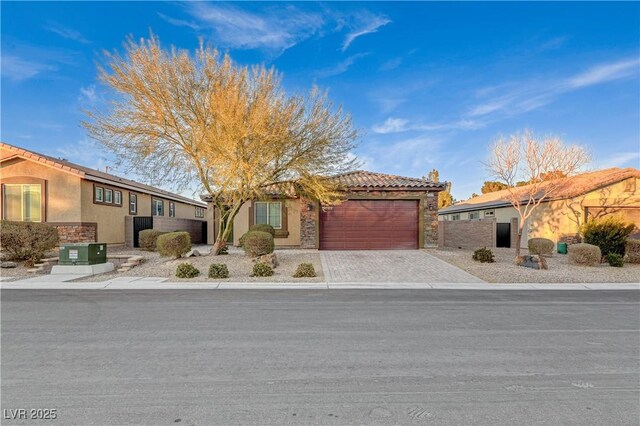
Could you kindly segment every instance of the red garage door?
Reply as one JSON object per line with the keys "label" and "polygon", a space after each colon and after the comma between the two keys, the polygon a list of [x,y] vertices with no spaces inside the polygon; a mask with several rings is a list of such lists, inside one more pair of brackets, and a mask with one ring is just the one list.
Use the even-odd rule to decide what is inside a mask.
{"label": "red garage door", "polygon": [[349,200],[326,211],[320,211],[320,249],[327,250],[355,250],[378,249],[418,249],[418,200]]}

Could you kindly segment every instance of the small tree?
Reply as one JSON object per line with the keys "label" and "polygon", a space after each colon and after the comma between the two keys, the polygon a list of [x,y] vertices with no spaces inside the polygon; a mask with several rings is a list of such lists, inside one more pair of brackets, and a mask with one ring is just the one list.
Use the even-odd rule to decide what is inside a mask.
{"label": "small tree", "polygon": [[481,188],[481,194],[485,194],[498,191],[503,190],[507,188],[507,185],[501,182],[497,181],[485,181],[482,187]]}
{"label": "small tree", "polygon": [[108,111],[88,112],[90,121],[83,123],[90,136],[100,142],[130,168],[154,183],[170,183],[176,189],[193,189],[194,183],[206,194],[216,208],[219,231],[212,253],[217,254],[225,245],[231,231],[233,219],[246,201],[264,197],[268,186],[274,182],[295,181],[297,191],[328,205],[339,199],[340,194],[326,176],[351,170],[356,166],[352,151],[357,136],[348,114],[333,106],[326,96],[315,88],[306,96],[287,96],[281,86],[280,77],[273,69],[257,66],[250,69],[238,65],[227,55],[220,56],[216,50],[202,46],[193,54],[174,48],[164,50],[154,35],[147,40],[142,39],[137,43],[130,39],[125,43],[125,55],[106,53],[108,66],[99,68],[99,79],[117,94]]}
{"label": "small tree", "polygon": [[[525,223],[542,202],[547,201],[555,196],[566,182],[566,179],[552,177],[563,176],[569,177],[578,172],[589,160],[589,155],[583,147],[575,145],[566,146],[559,137],[553,136],[539,137],[531,131],[527,130],[520,133],[516,133],[507,138],[500,137],[495,140],[491,150],[490,159],[484,164],[496,178],[507,186],[508,200],[516,210],[519,218],[515,251],[516,258],[520,256],[521,240]],[[518,182],[528,182],[524,185],[518,185]]]}

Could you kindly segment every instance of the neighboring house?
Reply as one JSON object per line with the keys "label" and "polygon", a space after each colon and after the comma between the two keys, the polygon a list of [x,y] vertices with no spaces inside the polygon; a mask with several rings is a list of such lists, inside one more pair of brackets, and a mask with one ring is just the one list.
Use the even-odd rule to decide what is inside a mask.
{"label": "neighboring house", "polygon": [[[321,207],[318,202],[298,196],[293,189],[274,191],[265,199],[244,203],[234,220],[232,242],[238,246],[239,239],[254,223],[268,223],[276,229],[275,246],[284,247],[319,248],[324,250],[371,249],[416,249],[437,244],[437,193],[445,188],[445,183],[430,182],[426,180],[364,171],[356,171],[332,177],[344,189],[345,201],[335,206]],[[208,240],[213,241],[219,229],[212,225]],[[214,224],[215,210],[211,204],[208,213]],[[211,201],[203,195],[202,200]]]}
{"label": "neighboring house", "polygon": [[[613,214],[618,215],[640,227],[640,171],[632,168],[610,168],[561,179],[559,191],[550,200],[544,200],[525,224],[521,243],[525,248],[529,238],[542,237],[558,242],[567,242],[572,243],[580,241],[579,228],[587,220]],[[439,246],[468,248],[487,247],[514,247],[517,236],[518,214],[507,198],[508,190],[502,190],[482,195],[440,210],[439,215]]]}
{"label": "neighboring house", "polygon": [[206,204],[157,188],[69,162],[65,160],[46,156],[4,143],[0,143],[0,180],[1,186],[0,207],[3,220],[42,222],[55,226],[58,230],[61,242],[91,242],[96,241],[112,244],[126,244],[132,246],[139,230],[152,228],[164,231],[185,230],[190,232],[193,242],[201,242],[206,235]]}

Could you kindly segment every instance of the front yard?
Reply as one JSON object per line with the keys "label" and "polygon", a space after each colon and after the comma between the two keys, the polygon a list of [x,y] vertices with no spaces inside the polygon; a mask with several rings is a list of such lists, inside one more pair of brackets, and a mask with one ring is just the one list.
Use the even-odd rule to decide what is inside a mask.
{"label": "front yard", "polygon": [[[555,254],[551,257],[546,257],[549,270],[536,270],[518,266],[514,264],[514,249],[499,248],[494,250],[496,263],[482,263],[472,260],[473,250],[447,249],[438,249],[430,250],[429,253],[488,282],[495,283],[635,283],[640,282],[640,264],[626,264],[621,268],[610,267],[607,263],[596,267],[580,266],[568,264],[568,255]],[[524,249],[521,254],[527,254],[528,250]]]}
{"label": "front yard", "polygon": [[[279,264],[274,270],[274,275],[270,277],[250,277],[254,263],[246,256],[242,250],[231,247],[228,255],[212,256],[208,255],[177,259],[178,260],[162,257],[156,252],[151,252],[123,247],[119,248],[109,248],[109,253],[116,254],[132,254],[144,256],[144,260],[141,265],[137,266],[126,272],[112,272],[83,278],[79,281],[105,281],[117,277],[154,277],[167,278],[171,281],[190,282],[200,282],[204,281],[217,282],[222,281],[245,282],[323,282],[324,278],[319,253],[312,251],[289,249],[279,249],[275,250]],[[191,262],[200,272],[200,276],[190,279],[180,279],[175,276],[177,265],[185,262]],[[213,279],[208,277],[209,266],[214,263],[221,263],[226,264],[229,270],[229,279]],[[293,274],[300,263],[313,263],[317,276],[313,278],[292,278]],[[211,248],[193,247],[204,253]]]}

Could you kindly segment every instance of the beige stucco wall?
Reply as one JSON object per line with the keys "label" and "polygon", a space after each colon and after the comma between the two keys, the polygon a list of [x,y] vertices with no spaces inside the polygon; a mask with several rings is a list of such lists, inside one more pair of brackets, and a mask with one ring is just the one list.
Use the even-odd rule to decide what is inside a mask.
{"label": "beige stucco wall", "polygon": [[[277,238],[274,240],[277,247],[296,247],[300,245],[300,202],[297,198],[284,200],[287,211],[287,217],[286,217],[289,235],[285,238]],[[249,218],[249,211],[250,203],[246,202],[240,209],[234,220],[233,231],[234,245],[239,245],[239,238],[248,231],[250,221]]]}
{"label": "beige stucco wall", "polygon": [[[630,178],[625,181],[620,182],[590,192],[584,195],[570,199],[542,203],[534,212],[525,225],[521,245],[526,246],[529,238],[540,237],[550,239],[556,243],[562,235],[571,234],[578,234],[580,226],[584,223],[584,214],[585,208],[607,208],[610,214],[615,214],[620,210],[615,207],[635,208],[640,210],[640,178]],[[518,216],[517,211],[512,207],[502,207],[494,209],[497,223],[509,223],[511,219]],[[461,220],[467,220],[470,212],[463,212],[459,214]],[[480,218],[484,217],[482,211],[487,209],[480,209]],[[439,216],[439,220],[444,220],[444,216]],[[640,228],[640,222],[635,224]]]}
{"label": "beige stucco wall", "polygon": [[81,222],[81,201],[80,194],[81,178],[72,174],[61,171],[32,161],[17,158],[8,160],[0,165],[0,181],[8,178],[19,177],[32,177],[46,180],[46,222]]}

